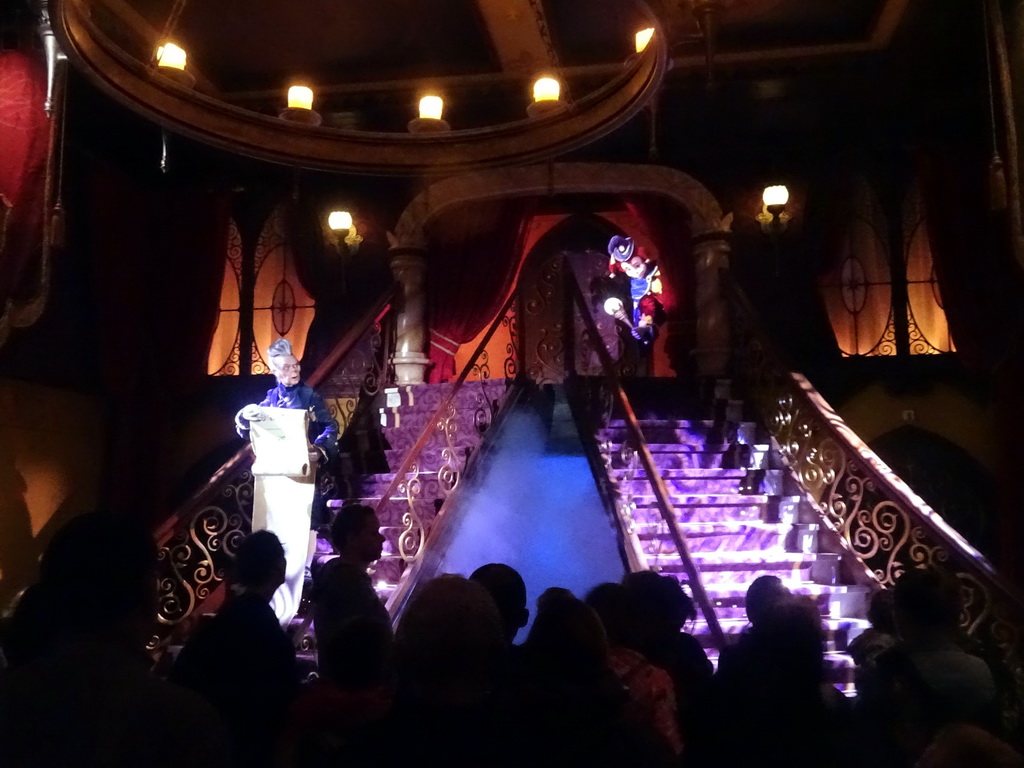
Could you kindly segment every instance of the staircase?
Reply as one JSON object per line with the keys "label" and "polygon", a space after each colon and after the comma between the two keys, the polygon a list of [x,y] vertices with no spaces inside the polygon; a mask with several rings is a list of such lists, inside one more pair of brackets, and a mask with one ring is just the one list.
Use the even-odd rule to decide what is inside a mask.
{"label": "staircase", "polygon": [[[388,601],[395,592],[403,571],[403,554],[400,539],[409,526],[406,516],[411,510],[422,527],[422,540],[429,534],[444,500],[458,482],[470,458],[481,443],[483,434],[504,398],[511,381],[503,379],[468,381],[456,390],[453,383],[397,386],[385,389],[375,410],[381,441],[367,440],[381,456],[343,456],[343,462],[351,471],[338,476],[336,498],[328,502],[328,508],[336,509],[348,503],[360,503],[376,508],[385,540],[382,557],[372,568],[371,577],[382,600]],[[417,455],[414,466],[396,489],[396,473],[427,427],[433,427],[430,436]],[[318,541],[318,560],[322,561],[335,556],[330,543],[322,536]],[[362,473],[351,469],[382,462],[390,471]],[[438,408],[454,389],[454,396],[445,414],[437,415]]]}
{"label": "staircase", "polygon": [[[729,398],[727,382],[718,384],[713,410],[717,418],[703,418],[699,404],[682,396],[678,383],[665,380],[631,381],[630,398],[650,453],[669,493],[680,528],[723,632],[731,641],[746,627],[745,592],[759,575],[777,575],[792,592],[815,599],[828,632],[827,658],[831,682],[846,693],[853,693],[852,662],[844,652],[849,641],[868,626],[865,616],[869,588],[865,577],[843,560],[850,558],[823,527],[818,514],[783,463],[776,445],[756,423],[742,420],[743,402]],[[596,435],[622,524],[626,525],[636,553],[635,567],[655,570],[688,582],[682,559],[659,508],[647,476],[629,448],[628,422],[614,415]],[[714,661],[717,657],[706,618],[700,618],[692,630]]]}

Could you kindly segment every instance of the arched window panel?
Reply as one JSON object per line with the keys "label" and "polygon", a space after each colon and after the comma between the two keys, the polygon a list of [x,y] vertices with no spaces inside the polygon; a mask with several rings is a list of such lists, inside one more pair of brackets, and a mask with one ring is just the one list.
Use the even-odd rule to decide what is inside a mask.
{"label": "arched window panel", "polygon": [[955,346],[951,337],[940,294],[924,216],[924,211],[919,188],[915,185],[908,194],[904,206],[904,248],[908,304],[907,309],[910,354],[936,354],[954,352]]}
{"label": "arched window panel", "polygon": [[896,354],[894,315],[892,309],[892,290],[888,251],[884,234],[886,230],[885,217],[873,193],[865,182],[859,181],[855,187],[853,212],[843,241],[841,257],[834,268],[820,279],[819,288],[839,349],[844,356],[891,356]]}
{"label": "arched window panel", "polygon": [[239,375],[240,371],[240,285],[242,270],[242,254],[240,233],[234,221],[229,221],[228,238],[217,325],[212,338],[208,359],[208,375]]}
{"label": "arched window panel", "polygon": [[263,356],[265,351],[276,338],[283,337],[290,341],[296,357],[302,357],[309,329],[315,313],[315,301],[300,283],[295,266],[295,255],[287,239],[284,210],[279,206],[266,223],[257,244],[255,263],[256,268],[252,322],[255,347],[252,351],[251,373],[271,372]]}

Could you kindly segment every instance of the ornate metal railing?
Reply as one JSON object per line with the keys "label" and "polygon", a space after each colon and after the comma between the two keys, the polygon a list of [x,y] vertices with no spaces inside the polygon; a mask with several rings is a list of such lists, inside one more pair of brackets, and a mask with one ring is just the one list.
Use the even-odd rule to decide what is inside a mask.
{"label": "ornate metal railing", "polygon": [[882,586],[890,588],[907,568],[936,566],[955,572],[963,588],[964,606],[961,621],[963,629],[989,654],[996,649],[1023,692],[1021,629],[1024,624],[1024,604],[995,571],[986,558],[951,527],[898,477],[853,431],[803,376],[793,371],[765,333],[744,293],[727,277],[723,283],[733,314],[734,373],[759,411],[769,431],[800,483],[816,504],[824,522],[836,531]]}
{"label": "ornate metal railing", "polygon": [[502,345],[506,356],[502,368],[506,382],[518,376],[522,368],[517,332],[518,294],[513,293],[507,300],[455,380],[449,387],[416,440],[407,452],[389,487],[383,494],[376,510],[380,521],[400,521],[401,529],[396,543],[401,570],[395,589],[388,598],[387,608],[396,617],[416,584],[421,563],[439,523],[447,512],[448,501],[459,486],[470,459],[483,441],[497,414],[508,400],[510,389],[506,387],[499,400],[492,399],[495,389],[489,383],[488,347],[498,328],[507,330],[508,338]]}
{"label": "ornate metal railing", "polygon": [[[157,649],[176,633],[186,628],[201,605],[214,610],[221,601],[225,573],[241,540],[251,529],[253,479],[250,470],[253,458],[251,445],[245,444],[154,533],[158,548],[158,591],[157,626],[147,645],[152,650]],[[362,395],[374,395],[389,377],[390,340],[393,329],[390,320],[393,288],[389,288],[358,322],[349,329],[307,381],[321,392],[343,429],[348,425],[352,411],[339,410],[339,403],[354,402]]]}
{"label": "ornate metal railing", "polygon": [[[600,403],[601,417],[606,421],[616,404],[624,415],[629,436],[622,444],[621,457],[627,469],[627,480],[635,480],[638,467],[642,466],[656,501],[660,515],[679,555],[694,599],[704,616],[716,648],[722,649],[727,644],[713,604],[704,588],[699,571],[691,556],[685,535],[679,525],[677,514],[664,481],[654,461],[638,420],[622,384],[618,365],[609,352],[575,277],[567,272],[566,281],[568,294],[566,330],[566,360],[571,361],[570,375],[575,374],[576,344],[597,353],[609,393],[587,398]],[[632,566],[641,567],[645,560],[634,527],[634,503],[628,494],[619,493],[617,504],[617,519],[627,547],[627,558]],[[607,470],[611,469],[611,457],[604,451]],[[576,336],[577,321],[582,324],[582,332]],[[628,482],[622,487],[630,487]]]}

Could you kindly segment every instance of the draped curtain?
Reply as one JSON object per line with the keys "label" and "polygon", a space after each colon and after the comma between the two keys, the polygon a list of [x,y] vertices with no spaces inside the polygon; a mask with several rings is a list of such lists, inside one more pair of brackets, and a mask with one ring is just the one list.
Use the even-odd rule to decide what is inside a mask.
{"label": "draped curtain", "polygon": [[289,202],[286,209],[288,238],[295,258],[296,273],[302,286],[315,300],[316,310],[308,332],[303,360],[304,374],[308,376],[332,350],[345,330],[361,320],[392,279],[378,226],[364,214],[357,216],[356,224],[363,240],[354,254],[345,245],[339,250],[325,235],[320,215],[325,206],[310,198],[301,197],[296,201]]}
{"label": "draped curtain", "polygon": [[951,334],[961,359],[975,371],[991,371],[1006,354],[1022,315],[1020,298],[1024,293],[1024,275],[1011,254],[1004,215],[988,211],[987,159],[975,152],[965,152],[952,147],[937,147],[919,153],[917,159],[928,234],[941,296]]}
{"label": "draped curtain", "polygon": [[494,317],[512,289],[523,255],[523,249],[534,202],[528,199],[505,200],[467,204],[440,217],[429,230],[429,241],[434,244],[428,267],[427,290],[429,299],[428,320],[430,331],[429,357],[433,365],[429,374],[429,382],[447,382],[454,374],[454,356],[459,346],[473,340]]}
{"label": "draped curtain", "polygon": [[[0,223],[0,309],[7,306],[9,299],[25,298],[25,284],[35,273],[33,266],[41,254],[43,229],[44,189],[49,123],[43,109],[46,92],[45,65],[38,50],[0,50],[0,193],[10,207],[5,226]],[[0,222],[4,213],[0,209]]]}
{"label": "draped curtain", "polygon": [[[83,246],[90,251],[99,338],[96,345],[102,390],[109,393],[110,440],[105,495],[109,507],[157,515],[165,498],[167,476],[163,459],[172,427],[206,377],[208,347],[216,324],[229,218],[229,202],[227,194],[138,181],[113,168],[95,164],[84,172]],[[148,501],[145,510],[137,509],[141,500]]]}

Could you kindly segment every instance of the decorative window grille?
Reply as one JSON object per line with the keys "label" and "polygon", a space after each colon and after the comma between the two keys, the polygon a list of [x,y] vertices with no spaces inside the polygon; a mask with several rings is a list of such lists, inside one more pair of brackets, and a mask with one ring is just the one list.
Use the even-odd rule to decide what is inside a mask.
{"label": "decorative window grille", "polygon": [[887,220],[875,194],[863,179],[857,179],[851,203],[852,214],[842,244],[842,252],[836,266],[820,280],[819,287],[839,349],[844,356],[883,356],[937,354],[955,351],[938,288],[919,188],[913,185],[903,202],[903,240],[899,259],[894,259],[890,251]]}
{"label": "decorative window grille", "polygon": [[246,252],[238,228],[231,222],[222,285],[219,316],[208,359],[208,373],[212,375],[245,375],[270,373],[269,368],[263,354],[275,338],[284,337],[290,341],[297,357],[302,357],[310,325],[315,313],[315,302],[299,281],[295,265],[295,255],[287,238],[284,210],[279,206],[268,219],[251,253]]}

